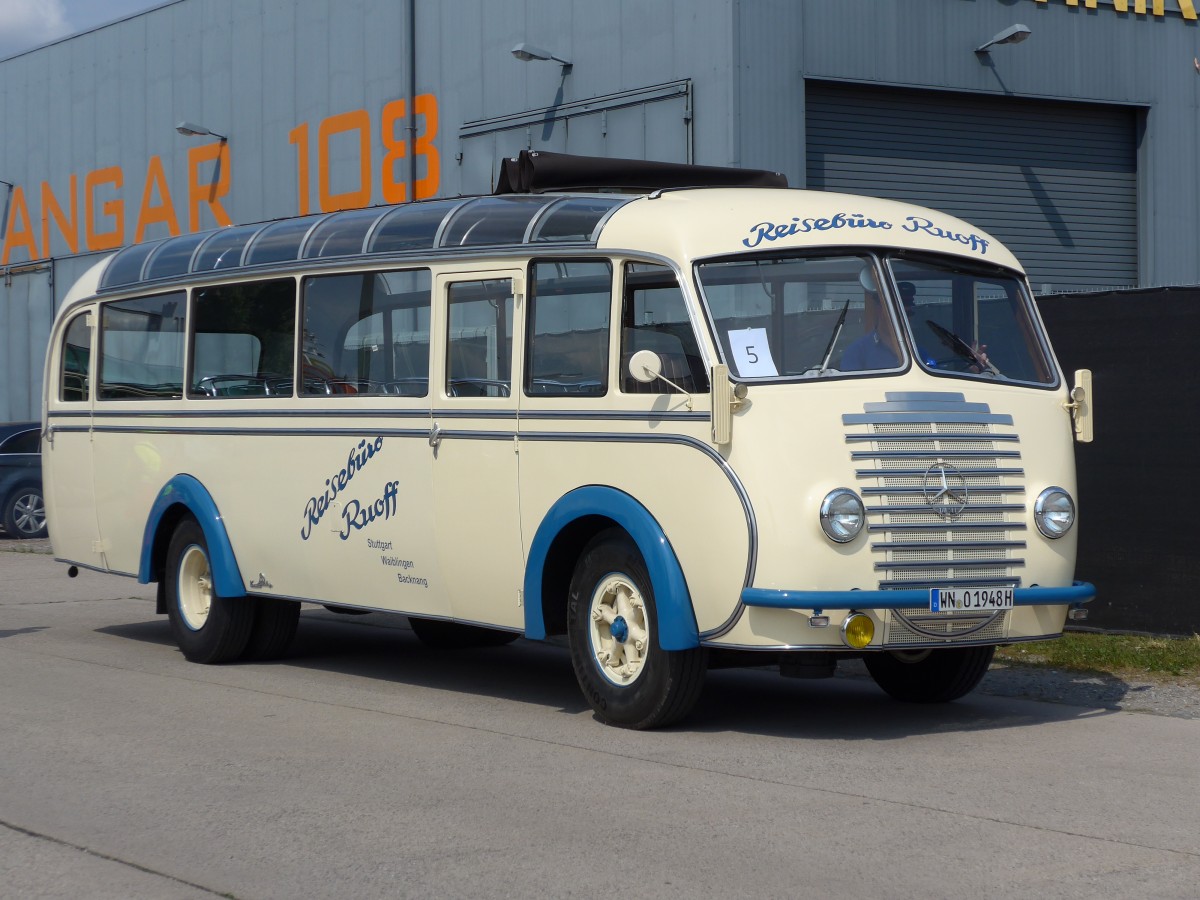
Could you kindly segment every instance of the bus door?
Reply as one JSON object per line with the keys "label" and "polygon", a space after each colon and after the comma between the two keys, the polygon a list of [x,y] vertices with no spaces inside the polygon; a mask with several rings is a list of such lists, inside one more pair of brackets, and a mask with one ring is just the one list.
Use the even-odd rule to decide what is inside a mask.
{"label": "bus door", "polygon": [[517,434],[519,351],[513,335],[519,335],[524,276],[519,270],[440,275],[435,288],[440,335],[435,340],[430,441],[433,454],[434,522],[441,580],[456,620],[520,628],[525,620],[519,593],[523,575],[518,489],[518,455]]}
{"label": "bus door", "polygon": [[95,306],[79,311],[69,321],[53,351],[51,383],[47,388],[47,417],[43,452],[52,458],[43,461],[45,495],[55,555],[106,570],[108,566],[100,540],[95,499],[94,470],[92,459],[92,414],[95,378],[94,364],[98,314]]}

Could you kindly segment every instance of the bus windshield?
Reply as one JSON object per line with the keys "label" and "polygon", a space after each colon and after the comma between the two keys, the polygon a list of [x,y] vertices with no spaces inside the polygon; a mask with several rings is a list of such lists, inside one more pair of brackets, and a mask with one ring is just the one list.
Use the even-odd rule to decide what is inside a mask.
{"label": "bus windshield", "polygon": [[1036,319],[1031,314],[1030,301],[1020,279],[1002,271],[981,271],[942,260],[893,257],[887,262],[921,366],[931,370],[1046,385],[1055,383],[1055,372],[1049,361]]}
{"label": "bus windshield", "polygon": [[857,254],[745,258],[697,264],[697,277],[709,315],[732,375],[744,379],[800,379],[894,372],[907,368],[910,356],[934,374],[1052,384],[1056,379],[1020,279],[1002,270],[975,270],[941,258],[886,256],[881,259],[865,252]]}

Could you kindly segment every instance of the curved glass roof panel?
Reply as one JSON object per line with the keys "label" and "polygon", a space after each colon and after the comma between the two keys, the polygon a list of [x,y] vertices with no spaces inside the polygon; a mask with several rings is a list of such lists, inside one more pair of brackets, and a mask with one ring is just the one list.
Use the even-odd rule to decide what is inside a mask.
{"label": "curved glass roof panel", "polygon": [[524,243],[593,243],[610,213],[633,198],[626,196],[566,194],[508,195],[433,200],[388,207],[378,207],[220,228],[127,247],[116,252],[101,278],[99,290],[129,289],[140,283],[253,266],[288,263],[301,259],[336,259],[415,251],[443,251],[458,247],[515,246]]}
{"label": "curved glass roof panel", "polygon": [[382,217],[392,210],[376,208],[369,208],[336,213],[327,217],[314,228],[309,239],[304,246],[303,257],[307,259],[360,254],[364,252],[364,243],[371,227]]}
{"label": "curved glass roof panel", "polygon": [[258,224],[230,227],[212,233],[209,240],[204,243],[194,261],[191,271],[196,272],[230,268],[241,265],[242,254],[247,243],[265,226]]}
{"label": "curved glass roof panel", "polygon": [[628,197],[569,197],[556,203],[536,225],[530,240],[536,242],[575,241],[593,241],[598,227],[611,212],[628,201]]}
{"label": "curved glass roof panel", "polygon": [[172,238],[160,244],[157,250],[151,256],[145,266],[143,277],[148,280],[184,275],[189,271],[192,257],[197,247],[210,236],[212,232],[198,232]]}
{"label": "curved glass roof panel", "polygon": [[106,288],[130,284],[141,280],[143,264],[147,258],[162,242],[156,242],[130,245],[117,253],[104,271],[100,283],[100,288]]}
{"label": "curved glass roof panel", "polygon": [[367,253],[381,253],[432,248],[442,222],[450,211],[469,202],[461,199],[453,199],[400,206],[389,212],[379,223],[371,237]]}
{"label": "curved glass roof panel", "polygon": [[439,244],[444,247],[473,246],[523,243],[527,228],[536,214],[560,198],[551,196],[506,195],[480,198],[470,201],[454,213]]}
{"label": "curved glass roof panel", "polygon": [[304,239],[313,227],[323,217],[311,216],[303,218],[280,220],[267,225],[256,234],[248,247],[244,264],[251,265],[290,261],[297,259]]}

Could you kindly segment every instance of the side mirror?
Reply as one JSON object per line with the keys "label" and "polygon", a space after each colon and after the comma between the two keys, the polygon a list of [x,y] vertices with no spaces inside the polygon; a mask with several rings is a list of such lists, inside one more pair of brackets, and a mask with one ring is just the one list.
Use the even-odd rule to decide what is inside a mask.
{"label": "side mirror", "polygon": [[628,365],[629,374],[637,381],[641,383],[650,383],[661,377],[663,365],[661,358],[652,350],[644,349],[636,352],[630,358]]}

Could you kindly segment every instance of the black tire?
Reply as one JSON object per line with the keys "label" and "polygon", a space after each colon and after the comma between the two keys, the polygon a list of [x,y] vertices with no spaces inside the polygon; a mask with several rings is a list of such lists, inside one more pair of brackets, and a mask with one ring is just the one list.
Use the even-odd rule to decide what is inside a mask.
{"label": "black tire", "polygon": [[[690,712],[702,690],[708,656],[703,648],[669,652],[659,647],[657,609],[648,570],[636,545],[622,529],[610,529],[597,535],[585,548],[575,568],[568,597],[567,632],[573,668],[585,698],[606,724],[644,730],[676,722]],[[623,612],[610,622],[604,620],[604,607],[614,614],[622,603],[633,621],[627,621]],[[593,629],[592,609],[600,616]]]}
{"label": "black tire", "polygon": [[172,632],[185,657],[192,662],[211,664],[226,662],[238,658],[247,647],[255,619],[256,602],[248,597],[220,598],[213,591],[208,549],[202,529],[194,519],[186,518],[178,524],[169,544],[164,571],[167,610]]}
{"label": "black tire", "polygon": [[474,648],[504,646],[515,640],[519,635],[514,633],[465,624],[410,616],[409,621],[414,633],[423,644],[431,648],[452,650]]}
{"label": "black tire", "polygon": [[33,539],[46,537],[48,532],[45,502],[42,490],[38,485],[23,485],[14,490],[5,501],[3,512],[3,526],[9,537],[16,539]]}
{"label": "black tire", "polygon": [[994,646],[934,649],[926,651],[885,652],[865,654],[863,659],[868,671],[879,687],[895,699],[907,702],[928,703],[939,703],[957,700],[975,689],[986,673],[994,655]]}
{"label": "black tire", "polygon": [[249,639],[241,657],[245,661],[264,661],[277,659],[285,655],[296,633],[300,611],[300,603],[284,599],[259,597],[252,600],[256,608]]}

